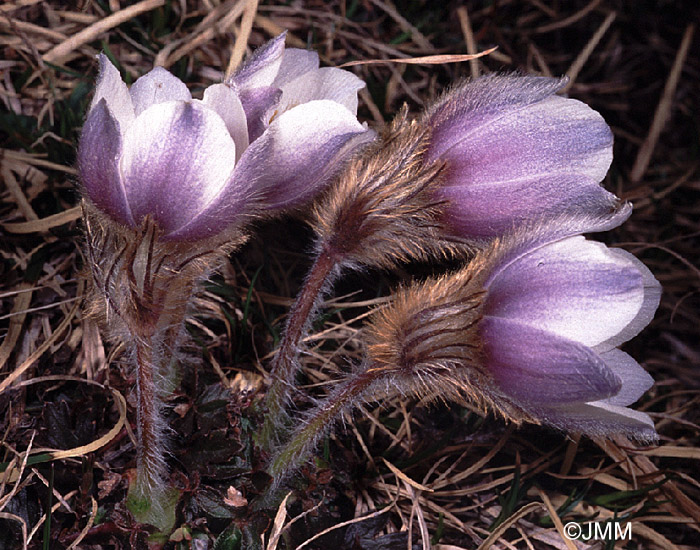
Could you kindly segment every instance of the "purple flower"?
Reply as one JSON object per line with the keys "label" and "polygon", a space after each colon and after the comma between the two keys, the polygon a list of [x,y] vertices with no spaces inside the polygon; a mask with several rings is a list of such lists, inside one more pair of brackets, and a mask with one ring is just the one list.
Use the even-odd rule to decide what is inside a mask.
{"label": "purple flower", "polygon": [[[352,108],[356,108],[356,91],[363,85],[354,75],[338,69],[314,80],[323,82],[308,92],[283,80],[282,69],[300,55],[284,51],[282,35],[244,65],[231,83],[210,85],[204,92],[202,100],[193,99],[184,83],[159,66],[139,79],[129,90],[105,55],[99,55],[100,70],[96,90],[80,140],[78,163],[85,194],[97,207],[119,223],[133,228],[150,214],[164,233],[164,239],[191,241],[211,236],[243,221],[259,208],[275,208],[299,205],[321,190],[351,150],[375,136],[358,122]],[[267,111],[254,99],[266,93],[275,99]],[[255,87],[269,75],[276,75],[267,88]],[[324,69],[302,71],[312,77]],[[293,74],[295,67],[288,67],[285,74]],[[351,87],[355,103],[349,99]]]}
{"label": "purple flower", "polygon": [[525,222],[561,214],[600,216],[598,225],[582,227],[581,231],[605,231],[622,223],[632,213],[629,205],[619,206],[619,200],[600,185],[611,163],[613,138],[610,129],[600,115],[581,102],[554,95],[567,80],[530,76],[509,75],[505,76],[488,76],[469,82],[449,92],[427,112],[423,120],[432,133],[431,142],[426,155],[428,161],[444,161],[446,165],[443,184],[439,196],[450,203],[443,219],[452,233],[471,239],[483,240],[506,233]]}
{"label": "purple flower", "polygon": [[646,414],[626,408],[640,397],[654,381],[630,356],[615,348],[634,336],[650,322],[659,303],[660,286],[648,269],[629,253],[575,236],[553,242],[531,237],[509,248],[492,261],[484,287],[486,291],[479,328],[485,359],[485,368],[501,395],[532,419],[569,431],[576,431],[591,435],[629,434],[643,441],[656,438],[653,424]]}
{"label": "purple flower", "polygon": [[[319,68],[319,57],[316,52],[299,49],[284,49],[285,32],[262,46],[227,80],[227,84],[238,93],[246,115],[253,154],[265,159],[269,156],[282,157],[292,164],[302,159],[311,166],[317,158],[335,157],[344,158],[349,151],[374,139],[375,133],[351,124],[349,114],[356,115],[358,104],[357,92],[365,86],[364,82],[351,72],[331,67]],[[307,174],[293,172],[283,163],[269,163],[264,174],[259,174],[259,186],[265,190],[265,201],[272,208],[295,206],[310,199],[339,168],[338,163],[326,163],[327,170],[318,172],[315,182],[310,182]],[[285,142],[303,137],[306,147],[289,147]],[[290,122],[283,127],[278,122],[280,118],[289,118]],[[308,128],[308,132],[300,137],[298,128]],[[343,124],[335,123],[337,117]]]}

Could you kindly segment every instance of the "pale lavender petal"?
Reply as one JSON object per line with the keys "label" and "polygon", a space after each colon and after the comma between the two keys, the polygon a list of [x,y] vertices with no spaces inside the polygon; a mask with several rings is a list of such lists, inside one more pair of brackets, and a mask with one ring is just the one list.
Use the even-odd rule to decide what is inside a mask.
{"label": "pale lavender petal", "polygon": [[607,399],[601,400],[601,403],[616,406],[626,406],[635,402],[648,390],[653,386],[654,380],[633,358],[626,353],[618,349],[614,349],[601,354],[601,358],[605,361],[606,365],[622,380],[622,388],[617,394]]}
{"label": "pale lavender petal", "polygon": [[548,424],[566,431],[583,433],[589,436],[608,437],[620,434],[624,434],[642,442],[651,442],[658,439],[653,422],[647,414],[626,408],[598,402],[585,404],[574,404],[559,408],[542,409],[536,413],[539,418]]}
{"label": "pale lavender petal", "polygon": [[240,91],[240,98],[247,120],[249,139],[250,142],[254,141],[261,136],[268,126],[279,102],[282,96],[282,90],[272,87],[262,87]]}
{"label": "pale lavender petal", "polygon": [[306,73],[319,69],[319,57],[317,52],[301,49],[291,48],[285,50],[279,70],[271,86],[280,88]]}
{"label": "pale lavender petal", "polygon": [[173,101],[154,105],[137,117],[125,136],[123,157],[121,166],[128,199],[134,218],[138,221],[148,214],[152,215],[167,236],[186,225],[216,198],[228,180],[234,166],[236,157],[235,145],[223,121],[216,113],[200,104]]}
{"label": "pale lavender petal", "polygon": [[117,221],[128,226],[134,226],[134,221],[127,200],[125,190],[120,175],[119,162],[122,152],[122,137],[119,124],[108,108],[106,101],[103,97],[91,110],[83,127],[77,154],[78,168],[84,189],[89,199],[101,210]]}
{"label": "pale lavender petal", "polygon": [[486,368],[503,392],[520,404],[551,406],[555,404],[578,403],[603,399],[615,395],[620,390],[621,381],[606,365],[600,356],[585,346],[550,333],[511,320],[486,316],[480,323],[480,331],[486,358]]}
{"label": "pale lavender petal", "polygon": [[343,105],[354,114],[357,114],[358,101],[357,92],[366,86],[364,82],[351,72],[336,68],[327,67],[306,73],[283,86],[283,93],[279,111],[285,111],[289,108],[299,104],[318,99],[327,99],[332,100]]}
{"label": "pale lavender petal", "polygon": [[542,77],[513,75],[489,75],[466,83],[446,93],[425,115],[425,123],[433,130],[432,143],[428,153],[431,161],[437,159],[448,150],[465,139],[478,139],[478,133],[482,127],[488,125],[494,120],[521,110],[550,96],[565,85],[568,80]]}
{"label": "pale lavender petal", "polygon": [[644,293],[643,301],[637,314],[622,331],[599,344],[596,348],[599,351],[604,351],[615,347],[629,340],[635,336],[645,327],[651,322],[659,305],[662,291],[662,287],[651,272],[643,263],[630,253],[621,249],[613,248],[608,251],[623,261],[627,261],[636,268],[642,277]]}
{"label": "pale lavender petal", "polygon": [[136,115],[137,116],[154,104],[172,101],[187,101],[191,100],[191,95],[185,84],[162,67],[156,67],[145,75],[137,79],[130,89],[130,93]]}
{"label": "pale lavender petal", "polygon": [[[446,161],[445,180],[440,195],[451,203],[443,219],[454,233],[475,238],[494,237],[527,221],[557,213],[583,211],[607,218],[618,206],[618,199],[598,185],[608,170],[612,157],[612,133],[601,116],[581,102],[552,95],[566,81],[539,77],[495,76],[475,80],[449,93],[426,116],[424,121],[432,130],[431,143],[427,153],[428,159]],[[603,229],[597,226],[586,231]]]}
{"label": "pale lavender petal", "polygon": [[[631,212],[630,205],[621,205],[618,198],[601,187],[597,181],[573,178],[565,179],[557,175],[545,175],[533,180],[512,181],[506,184],[498,183],[486,186],[444,186],[438,194],[449,202],[442,218],[452,233],[478,240],[484,240],[510,232],[522,225],[546,215],[587,213],[589,218],[577,228],[577,232],[588,232],[605,231],[616,227],[625,221]],[[585,217],[577,217],[582,223]]]}
{"label": "pale lavender petal", "polygon": [[287,32],[286,31],[256,49],[253,53],[246,61],[226,83],[234,86],[240,91],[247,89],[271,86],[273,81],[277,75],[282,61],[282,57],[285,52],[285,41]]}
{"label": "pale lavender petal", "polygon": [[548,331],[588,346],[595,346],[623,332],[637,315],[644,301],[644,281],[636,262],[630,262],[628,257],[612,253],[605,245],[576,236],[561,240],[536,249],[518,258],[491,278],[488,287],[489,292],[485,307],[486,315],[508,318],[541,330]]}
{"label": "pale lavender petal", "polygon": [[98,54],[99,68],[99,75],[97,80],[95,92],[90,108],[91,111],[103,98],[109,110],[119,124],[120,131],[123,133],[131,123],[135,117],[134,110],[128,88],[122,80],[118,70],[112,64],[105,54]]}
{"label": "pale lavender petal", "polygon": [[353,149],[374,139],[374,134],[359,123],[351,112],[333,101],[322,100],[307,103],[291,109],[273,120],[266,132],[247,149],[236,168],[235,178],[240,181],[253,182],[269,208],[277,208],[297,206],[317,194],[342,165],[343,161]]}
{"label": "pale lavender petal", "polygon": [[223,84],[216,84],[205,89],[202,100],[203,104],[215,111],[223,119],[236,147],[237,158],[240,158],[244,150],[248,147],[249,141],[246,114],[237,93],[227,85]]}
{"label": "pale lavender petal", "polygon": [[[525,179],[534,181],[539,177],[547,175],[559,175],[565,180],[575,176],[585,180],[602,181],[612,161],[612,133],[602,117],[598,113],[579,101],[553,96],[533,104],[505,110],[498,115],[485,119],[483,124],[470,133],[453,136],[454,142],[450,147],[441,151],[438,157],[449,162],[448,180],[451,185],[490,186],[495,184],[504,185]],[[429,150],[431,159],[434,155],[432,143]]]}

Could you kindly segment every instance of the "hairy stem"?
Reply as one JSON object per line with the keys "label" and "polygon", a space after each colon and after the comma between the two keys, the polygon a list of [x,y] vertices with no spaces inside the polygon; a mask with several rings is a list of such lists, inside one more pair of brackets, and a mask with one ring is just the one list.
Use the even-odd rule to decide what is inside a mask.
{"label": "hairy stem", "polygon": [[268,468],[268,472],[273,478],[273,485],[269,492],[275,492],[281,482],[304,463],[315,448],[320,438],[328,432],[342,413],[350,408],[364,392],[370,384],[376,380],[382,373],[381,369],[367,369],[345,379],[326,399],[310,411],[304,423],[292,433],[291,438],[273,457]]}
{"label": "hairy stem", "polygon": [[163,491],[165,487],[166,467],[164,455],[165,451],[163,424],[161,417],[162,401],[161,392],[158,387],[157,381],[159,366],[154,362],[153,343],[152,338],[138,338],[135,347],[137,382],[137,431],[140,444],[137,454],[137,470],[134,490],[136,495],[150,499],[152,494],[154,502],[158,500],[156,495]]}
{"label": "hairy stem", "polygon": [[337,257],[326,246],[322,246],[309,272],[302,288],[288,315],[283,338],[271,366],[271,375],[272,381],[265,398],[267,414],[261,435],[260,442],[263,448],[270,449],[275,442],[276,436],[286,423],[286,409],[299,367],[298,356],[299,345],[304,335],[310,319],[324,290],[330,285],[337,263]]}

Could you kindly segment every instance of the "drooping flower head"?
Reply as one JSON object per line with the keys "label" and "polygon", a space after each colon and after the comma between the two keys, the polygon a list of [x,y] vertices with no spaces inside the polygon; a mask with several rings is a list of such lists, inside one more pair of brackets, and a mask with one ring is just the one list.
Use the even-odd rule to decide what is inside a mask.
{"label": "drooping flower head", "polygon": [[599,216],[599,223],[580,228],[580,232],[608,230],[622,223],[631,213],[630,205],[620,205],[620,200],[600,185],[611,163],[613,136],[608,126],[598,113],[579,101],[555,95],[566,83],[566,79],[516,75],[491,75],[467,82],[449,91],[424,114],[422,121],[431,133],[426,158],[428,162],[445,162],[443,181],[436,196],[449,202],[443,220],[449,232],[472,241],[484,241],[510,232],[522,224],[542,218],[569,214],[575,217]]}
{"label": "drooping flower head", "polygon": [[[603,436],[624,433],[644,441],[656,438],[653,424],[647,415],[627,408],[653,384],[651,377],[628,355],[617,348],[649,323],[659,303],[660,286],[648,269],[629,253],[577,236],[556,236],[539,229],[504,239],[478,255],[468,267],[454,274],[398,292],[394,304],[381,313],[372,325],[368,364],[378,371],[377,384],[394,385],[405,391],[451,399],[467,397],[494,408],[512,419],[544,423],[563,430]],[[569,221],[564,226],[577,226]]]}
{"label": "drooping flower head", "polygon": [[444,256],[465,247],[484,246],[493,239],[544,218],[565,218],[569,234],[612,229],[630,216],[631,208],[601,186],[612,159],[612,132],[600,115],[581,102],[554,95],[565,83],[565,79],[515,75],[482,77],[453,88],[417,119],[411,120],[403,110],[363,155],[347,165],[335,185],[315,211],[314,227],[323,243],[341,243],[347,264],[390,266],[398,260]]}
{"label": "drooping flower head", "polygon": [[[239,224],[258,209],[298,205],[318,193],[354,148],[374,137],[355,117],[356,92],[364,84],[352,74],[342,70],[324,71],[323,86],[302,90],[283,78],[283,68],[295,65],[294,59],[309,57],[307,53],[284,49],[283,34],[241,68],[231,82],[208,86],[201,100],[193,99],[184,83],[158,66],[128,88],[106,56],[99,55],[100,72],[95,93],[81,137],[77,161],[86,196],[100,210],[124,226],[135,227],[149,214],[169,241],[192,241],[215,235],[232,225]],[[306,63],[300,72],[310,79],[324,70]],[[269,83],[262,75],[272,75]],[[284,71],[290,77],[292,68]]]}

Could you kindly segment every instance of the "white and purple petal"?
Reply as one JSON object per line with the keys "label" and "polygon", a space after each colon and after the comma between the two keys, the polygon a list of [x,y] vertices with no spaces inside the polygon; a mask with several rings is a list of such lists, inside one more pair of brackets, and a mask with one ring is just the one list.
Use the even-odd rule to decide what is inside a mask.
{"label": "white and purple petal", "polygon": [[[576,228],[576,232],[605,231],[616,227],[629,217],[631,209],[628,205],[621,204],[618,198],[601,187],[598,182],[591,180],[586,181],[574,178],[565,179],[557,175],[543,175],[534,180],[511,181],[507,184],[496,183],[483,185],[445,186],[439,191],[439,197],[447,201],[448,205],[442,219],[452,233],[465,236],[475,240],[487,240],[499,235],[507,234],[522,225],[544,216],[563,215],[570,214],[583,223]],[[580,213],[588,213],[590,217],[576,216]]]}
{"label": "white and purple petal", "polygon": [[236,146],[236,156],[238,160],[249,144],[248,126],[245,111],[237,93],[231,88],[224,84],[215,84],[205,89],[203,96],[202,103],[217,113],[223,120]]}
{"label": "white and purple petal", "polygon": [[613,255],[635,267],[641,275],[644,294],[642,303],[636,315],[622,331],[615,335],[611,335],[608,339],[596,346],[596,350],[603,351],[611,349],[629,340],[635,336],[645,327],[651,322],[659,305],[661,297],[662,289],[661,285],[648,268],[638,259],[633,255],[622,249],[613,248],[608,251]]}
{"label": "white and purple petal", "polygon": [[281,88],[301,76],[307,73],[318,70],[319,66],[319,55],[314,51],[292,48],[285,50],[282,60],[275,78],[271,85],[275,87]]}
{"label": "white and purple petal", "polygon": [[514,320],[570,339],[591,347],[606,341],[623,332],[635,318],[642,307],[645,295],[644,280],[636,262],[631,262],[628,257],[616,254],[602,244],[577,236],[554,242],[525,254],[492,276],[488,284],[489,294],[485,307],[485,314]]}
{"label": "white and purple petal", "polygon": [[274,87],[262,87],[252,89],[242,90],[240,93],[240,98],[245,114],[247,122],[249,141],[253,143],[267,129],[282,96],[282,91]]}
{"label": "white and purple petal", "polygon": [[508,319],[485,316],[480,325],[480,332],[489,372],[501,390],[520,404],[532,406],[548,406],[557,404],[580,403],[605,399],[619,393],[622,381],[607,366],[600,356],[584,345],[549,332]]}
{"label": "white and purple petal", "polygon": [[601,357],[612,372],[621,379],[622,383],[621,390],[615,395],[601,401],[603,403],[614,406],[628,406],[635,402],[647,391],[652,387],[654,382],[652,377],[630,356],[626,353],[618,349],[614,349],[601,354]]}
{"label": "white and purple petal", "polygon": [[524,109],[552,95],[566,84],[566,80],[532,76],[508,75],[489,75],[466,83],[447,92],[425,115],[424,121],[432,130],[431,145],[427,154],[430,160],[437,160],[447,151],[466,139],[478,139],[478,130],[499,118]]}
{"label": "white and purple petal", "polygon": [[374,133],[368,130],[344,107],[332,101],[322,100],[302,104],[274,119],[264,134],[249,146],[236,168],[235,178],[240,181],[253,181],[268,207],[272,209],[297,206],[318,193],[341,166],[343,162],[354,149],[374,139]]}
{"label": "white and purple petal", "polygon": [[191,95],[186,85],[179,79],[162,67],[156,67],[135,81],[129,90],[136,116],[138,116],[152,105],[172,101],[187,101],[191,100]]}
{"label": "white and purple petal", "polygon": [[79,170],[84,190],[90,200],[101,210],[120,223],[129,226],[135,225],[127,199],[126,192],[120,174],[119,163],[122,152],[122,134],[119,123],[115,118],[108,107],[106,99],[102,98],[92,108],[83,127],[77,157]]}
{"label": "white and purple petal", "polygon": [[643,442],[652,442],[658,439],[653,422],[647,414],[627,408],[607,404],[603,402],[593,402],[584,404],[574,404],[557,408],[545,408],[537,411],[537,415],[540,419],[548,424],[564,431],[582,433],[590,436],[609,437],[619,434],[624,434],[636,440]]}
{"label": "white and purple petal", "polygon": [[[537,218],[565,213],[588,212],[604,220],[580,231],[608,230],[611,220],[610,214],[619,208],[619,200],[600,186],[612,160],[612,133],[601,116],[581,102],[552,95],[564,84],[566,80],[516,76],[491,76],[472,81],[449,93],[424,117],[424,122],[431,130],[431,143],[426,154],[428,161],[446,161],[443,186],[437,195],[449,202],[443,219],[452,232],[479,240],[507,233],[517,226]],[[621,216],[615,219],[620,223],[625,219]]]}
{"label": "white and purple petal", "polygon": [[135,118],[134,110],[129,91],[120,74],[116,67],[110,62],[106,55],[98,54],[99,72],[96,85],[95,93],[90,106],[89,112],[102,100],[106,101],[106,106],[118,123],[120,131],[122,134]]}
{"label": "white and purple petal", "polygon": [[198,103],[172,101],[153,105],[135,120],[125,136],[123,153],[121,161],[123,179],[130,208],[136,222],[150,214],[167,236],[186,225],[213,200],[217,197],[228,180],[234,166],[236,157],[235,145],[222,119],[212,110]]}
{"label": "white and purple petal", "polygon": [[251,56],[246,61],[234,74],[226,83],[233,86],[240,91],[247,89],[263,87],[270,87],[278,73],[285,50],[285,41],[287,32],[286,31],[276,37],[255,50]]}
{"label": "white and purple petal", "polygon": [[326,67],[306,73],[286,84],[282,88],[283,94],[280,103],[280,110],[285,111],[296,105],[319,99],[326,99],[334,101],[344,106],[355,115],[357,113],[358,101],[357,92],[365,86],[365,82],[349,71],[331,67]]}

